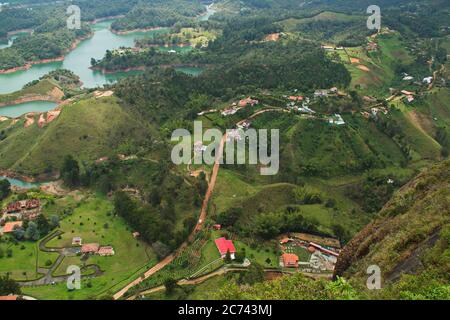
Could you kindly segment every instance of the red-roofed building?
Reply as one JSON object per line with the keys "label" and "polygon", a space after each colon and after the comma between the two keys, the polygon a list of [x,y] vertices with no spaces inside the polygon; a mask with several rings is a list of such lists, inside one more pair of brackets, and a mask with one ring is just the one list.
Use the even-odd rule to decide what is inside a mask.
{"label": "red-roofed building", "polygon": [[9,295],[7,296],[0,296],[0,301],[13,301],[18,300],[18,296],[16,295]]}
{"label": "red-roofed building", "polygon": [[251,99],[249,96],[248,98],[240,100],[238,103],[238,106],[241,107],[246,107],[248,105],[253,106],[259,103],[259,101],[257,100]]}
{"label": "red-roofed building", "polygon": [[285,253],[282,255],[282,259],[284,267],[291,268],[298,268],[298,265],[299,259],[297,255],[289,253]]}
{"label": "red-roofed building", "polygon": [[289,238],[284,238],[280,240],[280,244],[286,244],[294,240],[291,239]]}
{"label": "red-roofed building", "polygon": [[228,251],[230,254],[231,259],[235,259],[235,255],[236,251],[235,247],[232,241],[233,240],[228,240],[223,237],[215,240],[215,243],[222,258],[225,258]]}
{"label": "red-roofed building", "polygon": [[87,244],[83,244],[81,250],[82,253],[97,253],[99,249],[99,244],[97,243],[91,243]]}
{"label": "red-roofed building", "polygon": [[102,246],[104,247],[100,247],[97,253],[101,256],[111,256],[115,254],[113,247],[109,246]]}
{"label": "red-roofed building", "polygon": [[290,95],[289,100],[294,101],[303,101],[304,97],[302,96],[291,96]]}
{"label": "red-roofed building", "polygon": [[9,233],[13,232],[16,228],[20,228],[22,225],[23,224],[22,221],[17,221],[13,222],[8,222],[4,225],[3,229],[3,233]]}

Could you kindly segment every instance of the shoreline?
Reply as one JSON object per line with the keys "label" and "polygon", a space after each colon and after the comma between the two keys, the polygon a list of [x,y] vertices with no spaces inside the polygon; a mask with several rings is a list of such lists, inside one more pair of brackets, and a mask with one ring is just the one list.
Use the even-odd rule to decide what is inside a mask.
{"label": "shoreline", "polygon": [[186,43],[172,44],[166,43],[164,44],[146,44],[139,47],[138,48],[156,47],[165,47],[163,48],[178,47],[182,48],[185,47],[189,47],[189,46],[193,47],[194,46],[190,43]]}
{"label": "shoreline", "polygon": [[141,32],[146,32],[150,31],[166,29],[170,29],[170,27],[151,27],[147,28],[140,28],[128,30],[115,30],[110,28],[110,30],[113,34],[120,35],[124,35],[132,33]]}
{"label": "shoreline", "polygon": [[117,15],[113,16],[109,16],[100,18],[93,19],[95,20],[88,21],[85,23],[91,24],[95,24],[104,21],[110,20],[117,19],[125,17],[125,15]]}
{"label": "shoreline", "polygon": [[144,66],[138,66],[136,67],[131,67],[119,69],[116,69],[112,70],[103,68],[95,67],[89,67],[91,70],[98,71],[102,72],[102,74],[112,74],[120,72],[142,71],[146,71],[144,70],[148,67]]}
{"label": "shoreline", "polygon": [[4,69],[0,70],[0,74],[8,74],[13,73],[19,71],[24,71],[29,69],[34,65],[50,63],[55,62],[60,62],[64,60],[67,54],[74,50],[81,42],[88,39],[92,37],[94,33],[92,31],[90,34],[84,37],[76,38],[73,42],[70,48],[69,48],[65,50],[63,55],[53,58],[43,59],[35,61],[30,61],[25,64],[25,65],[12,68],[8,69]]}
{"label": "shoreline", "polygon": [[1,102],[0,104],[0,108],[5,107],[17,105],[25,103],[38,101],[49,102],[53,102],[57,104],[58,105],[62,103],[62,100],[59,99],[50,95],[44,96],[46,95],[33,95],[31,96],[27,96],[14,100],[6,102]]}
{"label": "shoreline", "polygon": [[90,67],[91,70],[99,71],[103,73],[104,74],[112,74],[120,72],[140,71],[144,71],[148,68],[156,67],[165,68],[181,68],[185,67],[198,68],[207,68],[211,65],[190,64],[166,64],[164,65],[142,66],[131,67],[119,69],[112,69],[114,70],[97,67]]}
{"label": "shoreline", "polygon": [[55,176],[43,174],[39,175],[36,177],[29,176],[22,174],[20,174],[11,170],[1,170],[0,168],[0,176],[6,177],[11,179],[15,179],[28,183],[42,183],[51,182],[53,182],[48,180],[55,179]]}

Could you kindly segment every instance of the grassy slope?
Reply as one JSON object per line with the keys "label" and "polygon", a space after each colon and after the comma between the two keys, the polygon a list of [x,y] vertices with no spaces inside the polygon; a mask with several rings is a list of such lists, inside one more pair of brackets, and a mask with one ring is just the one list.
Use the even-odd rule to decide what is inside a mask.
{"label": "grassy slope", "polygon": [[40,95],[45,95],[55,87],[59,87],[55,81],[49,79],[45,79],[40,81],[36,84],[32,86],[26,88],[9,94],[0,94],[0,103],[5,103],[19,99],[25,96]]}
{"label": "grassy slope", "polygon": [[125,140],[138,140],[145,139],[147,132],[136,119],[132,117],[121,108],[116,97],[107,98],[83,100],[64,107],[62,112],[56,120],[42,128],[38,128],[37,121],[32,126],[24,128],[21,121],[14,126],[12,130],[8,131],[8,137],[0,143],[0,167],[6,169],[12,169],[21,173],[30,174],[42,173],[49,165],[57,169],[65,155],[71,154],[79,160],[86,160],[91,161],[109,154]]}
{"label": "grassy slope", "polygon": [[[412,285],[414,281],[409,277],[402,278],[399,284],[390,285],[389,280],[398,279],[402,273],[411,273],[424,272],[428,274],[434,274],[434,281],[440,282],[435,286],[435,290],[446,281],[448,287],[448,273],[445,281],[441,276],[446,274],[446,264],[448,268],[448,237],[450,229],[449,221],[450,177],[450,161],[446,160],[434,166],[420,175],[405,186],[398,192],[394,196],[381,211],[378,218],[362,230],[344,249],[336,266],[337,274],[341,274],[352,279],[356,286],[363,286],[367,278],[366,269],[369,265],[377,265],[381,268],[384,284],[395,294],[404,285]],[[414,285],[416,290],[433,282],[418,284],[423,275],[419,275]]]}
{"label": "grassy slope", "polygon": [[[100,277],[82,282],[82,289],[69,292],[64,284],[24,288],[25,293],[41,299],[87,299],[91,297],[98,297],[108,293],[109,288],[117,289],[127,281],[143,272],[145,267],[156,262],[156,258],[149,246],[144,243],[133,238],[132,232],[121,218],[109,215],[112,209],[112,203],[100,197],[87,199],[72,214],[61,221],[60,229],[65,232],[60,239],[54,238],[46,245],[52,247],[71,246],[71,239],[75,236],[81,236],[84,243],[96,242],[102,245],[113,245],[116,254],[111,257],[90,256],[87,261],[81,261],[80,256],[66,257],[55,271],[55,275],[65,274],[68,266],[73,264],[80,266],[92,264],[98,264],[105,273]],[[87,285],[88,281],[93,285],[90,289]],[[103,227],[107,222],[108,228]]]}

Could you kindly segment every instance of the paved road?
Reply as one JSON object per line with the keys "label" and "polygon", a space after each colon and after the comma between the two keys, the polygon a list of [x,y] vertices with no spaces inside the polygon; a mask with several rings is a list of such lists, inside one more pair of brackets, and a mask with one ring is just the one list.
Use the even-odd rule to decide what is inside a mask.
{"label": "paved road", "polygon": [[[26,281],[22,281],[18,283],[22,286],[33,286],[48,285],[54,283],[58,283],[65,282],[70,275],[57,276],[53,276],[54,271],[56,270],[66,256],[72,256],[78,253],[80,249],[75,247],[63,248],[50,247],[46,247],[47,243],[54,238],[64,233],[63,231],[57,230],[39,243],[39,250],[44,252],[59,253],[58,257],[49,269],[37,266],[37,272],[44,275],[44,276],[36,280]],[[81,268],[81,272],[82,271],[88,268],[94,268],[94,273],[88,276],[82,276],[82,278],[93,278],[102,275],[103,273],[98,265],[89,265]]]}
{"label": "paved road", "polygon": [[[226,132],[223,136],[219,146],[219,150],[216,157],[208,187],[205,197],[203,201],[198,221],[193,231],[185,242],[173,253],[168,256],[144,273],[144,275],[136,279],[117,292],[112,296],[116,300],[122,298],[129,289],[137,285],[163,268],[172,262],[179,253],[194,239],[196,234],[201,230],[205,221],[207,214],[208,204],[214,190],[220,166],[220,160],[222,157],[225,143],[227,138]],[[240,124],[245,121],[253,118],[265,112],[289,112],[281,108],[271,107],[266,109],[260,110],[250,116],[249,118],[239,121],[236,125]]]}

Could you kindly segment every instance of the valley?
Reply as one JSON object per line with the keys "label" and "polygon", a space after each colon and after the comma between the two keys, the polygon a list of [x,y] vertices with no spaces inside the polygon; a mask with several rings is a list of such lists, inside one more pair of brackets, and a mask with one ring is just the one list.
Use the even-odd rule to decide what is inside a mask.
{"label": "valley", "polygon": [[[347,1],[318,1],[301,5],[294,1],[215,0],[128,1],[78,0],[82,14],[80,30],[65,30],[64,3],[14,6],[0,12],[0,35],[8,41],[15,30],[34,29],[0,48],[0,296],[26,296],[41,300],[310,300],[425,300],[448,300],[450,296],[446,259],[448,252],[450,117],[449,60],[450,40],[445,18],[450,6],[428,1],[413,7],[418,1],[383,1],[383,26],[378,30],[367,30],[364,2],[352,5]],[[251,149],[265,131],[276,132],[280,140],[269,139],[270,153],[278,162],[276,175],[260,174],[274,163],[252,162]],[[381,267],[382,288],[371,290],[366,284],[368,266]],[[189,150],[181,164],[174,159],[179,137],[188,141]],[[72,266],[81,271],[81,289],[68,288]],[[248,152],[233,154],[229,163],[229,145],[248,148]],[[197,136],[194,132],[195,121],[199,121],[209,135]],[[2,283],[14,282],[14,292],[3,290]],[[261,157],[264,147],[258,144],[255,148]],[[421,29],[416,23],[427,20]],[[213,163],[202,161],[209,155]],[[183,132],[176,140],[176,129]]]}

